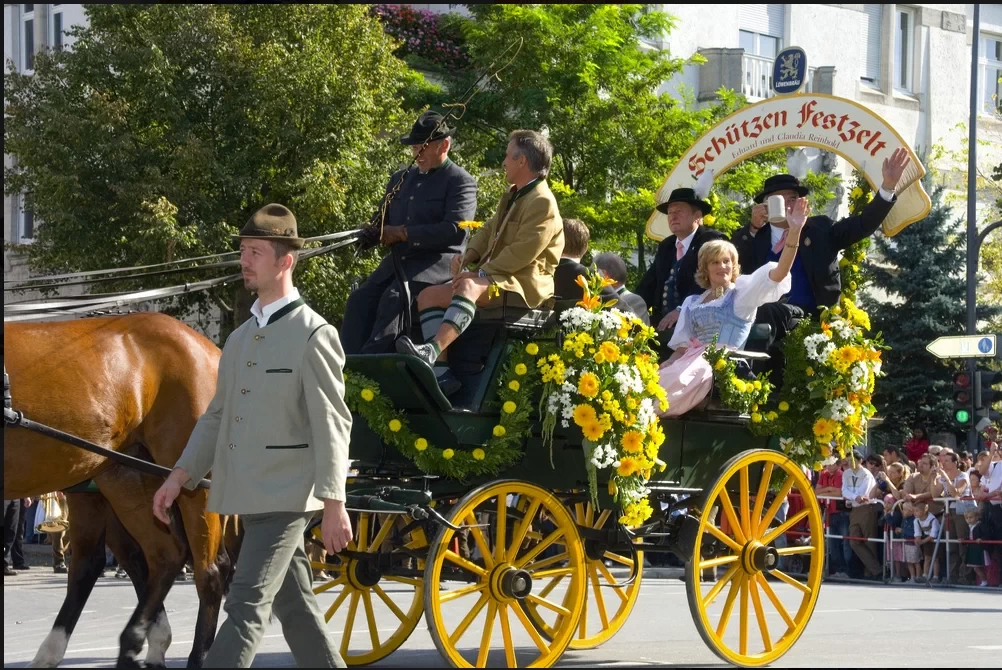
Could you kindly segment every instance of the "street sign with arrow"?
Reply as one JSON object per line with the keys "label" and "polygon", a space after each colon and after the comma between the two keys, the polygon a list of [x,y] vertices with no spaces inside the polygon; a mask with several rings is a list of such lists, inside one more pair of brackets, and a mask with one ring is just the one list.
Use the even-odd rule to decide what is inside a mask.
{"label": "street sign with arrow", "polygon": [[927,345],[926,349],[931,353],[941,359],[958,358],[993,357],[997,354],[996,335],[991,334],[985,335],[974,335],[946,336],[940,337]]}

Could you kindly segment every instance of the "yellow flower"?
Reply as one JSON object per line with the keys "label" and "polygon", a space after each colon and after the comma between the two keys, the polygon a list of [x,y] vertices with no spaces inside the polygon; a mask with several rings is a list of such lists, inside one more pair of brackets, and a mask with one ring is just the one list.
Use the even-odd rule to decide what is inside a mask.
{"label": "yellow flower", "polygon": [[524,376],[527,372],[527,368],[524,364],[520,363],[515,366],[515,373],[520,376]]}
{"label": "yellow flower", "polygon": [[819,461],[815,461],[813,465],[813,470],[816,472],[820,472],[823,468],[823,463]]}
{"label": "yellow flower", "polygon": [[443,459],[450,460],[455,454],[454,450],[450,448],[446,448],[448,449],[443,450],[442,455]]}
{"label": "yellow flower", "polygon": [[719,371],[723,370],[726,366],[726,361],[722,358],[721,357],[714,365],[714,369],[718,371]]}
{"label": "yellow flower", "polygon": [[586,425],[597,422],[597,416],[596,411],[593,406],[583,403],[576,406],[573,411],[573,419],[576,425],[583,427]]}
{"label": "yellow flower", "polygon": [[428,448],[428,441],[424,438],[419,438],[415,440],[414,446],[417,451],[422,452]]}
{"label": "yellow flower", "polygon": [[755,390],[760,390],[762,389],[762,385],[760,381],[755,379],[752,383],[752,384]]}
{"label": "yellow flower", "polygon": [[754,404],[750,407],[753,412],[757,412],[759,409],[759,408],[758,404]]}
{"label": "yellow flower", "polygon": [[766,419],[769,421],[774,421],[778,418],[778,414],[773,411],[771,411],[766,414]]}
{"label": "yellow flower", "polygon": [[711,226],[715,223],[716,219],[713,215],[704,215],[702,223],[707,226]]}
{"label": "yellow flower", "polygon": [[778,408],[781,412],[785,412],[789,410],[790,408],[789,404],[785,401],[781,401],[778,406]]}
{"label": "yellow flower", "polygon": [[539,351],[539,346],[535,343],[529,343],[525,349],[526,353],[533,356],[537,355]]}
{"label": "yellow flower", "polygon": [[605,356],[606,360],[615,361],[620,358],[620,349],[615,343],[608,341],[604,341],[600,346],[600,352]]}
{"label": "yellow flower", "polygon": [[636,473],[641,469],[638,460],[632,457],[625,457],[620,460],[620,464],[617,469],[618,474],[623,477],[627,477]]}
{"label": "yellow flower", "polygon": [[503,411],[508,414],[513,414],[517,410],[517,406],[515,402],[511,401],[506,401],[503,405]]}
{"label": "yellow flower", "polygon": [[590,399],[596,397],[599,391],[599,380],[592,372],[586,372],[581,374],[578,385],[578,392],[585,397]]}
{"label": "yellow flower", "polygon": [[516,380],[511,380],[508,385],[508,388],[516,392],[519,390],[520,386],[519,382]]}
{"label": "yellow flower", "polygon": [[812,367],[808,365],[805,369],[805,374],[808,376],[812,376],[814,375],[814,371]]}
{"label": "yellow flower", "polygon": [[460,229],[470,231],[480,229],[484,224],[481,222],[470,220],[465,221],[460,221],[457,225]]}
{"label": "yellow flower", "polygon": [[374,400],[374,392],[370,389],[366,388],[361,391],[360,395],[363,399],[368,402]]}
{"label": "yellow flower", "polygon": [[600,440],[607,430],[599,422],[593,422],[582,426],[582,431],[585,438],[593,442]]}
{"label": "yellow flower", "polygon": [[481,448],[477,448],[472,451],[472,457],[476,460],[480,461],[484,460],[486,455],[484,450]]}
{"label": "yellow flower", "polygon": [[833,434],[838,428],[838,424],[832,420],[822,417],[817,420],[814,425],[813,428],[814,435],[821,441],[829,441],[824,438]]}
{"label": "yellow flower", "polygon": [[393,432],[398,432],[401,430],[402,426],[401,422],[397,419],[393,419],[388,422],[389,429]]}
{"label": "yellow flower", "polygon": [[610,479],[607,486],[609,495],[614,496],[618,493],[618,487],[616,483],[613,479]]}
{"label": "yellow flower", "polygon": [[761,414],[757,412],[753,412],[750,416],[753,423],[761,423],[763,418]]}
{"label": "yellow flower", "polygon": [[601,351],[599,351],[594,354],[593,358],[595,362],[601,365],[606,362],[606,358],[604,353]]}
{"label": "yellow flower", "polygon": [[644,436],[641,432],[634,430],[630,430],[625,433],[621,441],[621,444],[625,452],[632,454],[640,452],[643,446]]}
{"label": "yellow flower", "polygon": [[506,433],[505,427],[499,424],[494,427],[492,432],[495,437],[503,437]]}
{"label": "yellow flower", "polygon": [[863,196],[863,190],[858,186],[853,188],[850,194],[850,199],[857,199]]}

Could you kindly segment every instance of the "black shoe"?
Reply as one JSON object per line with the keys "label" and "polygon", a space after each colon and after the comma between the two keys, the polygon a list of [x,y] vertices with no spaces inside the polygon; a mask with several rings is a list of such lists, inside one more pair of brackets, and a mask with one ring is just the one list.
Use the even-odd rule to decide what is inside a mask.
{"label": "black shoe", "polygon": [[53,572],[57,574],[68,574],[68,569],[65,563],[61,562],[53,566]]}
{"label": "black shoe", "polygon": [[403,336],[396,340],[395,346],[398,353],[414,356],[426,362],[430,367],[434,367],[438,355],[431,344],[416,344],[407,336]]}
{"label": "black shoe", "polygon": [[14,570],[19,571],[27,571],[31,569],[27,564],[24,564],[20,565],[15,565],[13,566]]}
{"label": "black shoe", "polygon": [[4,576],[17,576],[18,574],[14,569],[9,566],[5,566],[4,569]]}
{"label": "black shoe", "polygon": [[454,394],[462,388],[462,383],[449,368],[444,368],[446,369],[437,375],[437,381],[443,394],[448,397]]}

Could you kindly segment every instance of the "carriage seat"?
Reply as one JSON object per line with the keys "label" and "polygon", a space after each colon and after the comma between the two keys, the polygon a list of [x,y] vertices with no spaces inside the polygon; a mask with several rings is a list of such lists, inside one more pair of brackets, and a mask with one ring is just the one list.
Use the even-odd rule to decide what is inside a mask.
{"label": "carriage seat", "polygon": [[504,292],[501,306],[485,308],[477,308],[473,323],[502,327],[509,330],[536,332],[557,326],[557,316],[559,312],[555,300],[551,298],[537,308],[532,308],[507,304],[508,292]]}
{"label": "carriage seat", "polygon": [[389,399],[393,407],[400,410],[449,411],[452,405],[439,386],[435,373],[424,361],[409,355],[393,353],[372,355],[346,355],[345,369],[351,372],[355,372],[379,383],[381,392]]}

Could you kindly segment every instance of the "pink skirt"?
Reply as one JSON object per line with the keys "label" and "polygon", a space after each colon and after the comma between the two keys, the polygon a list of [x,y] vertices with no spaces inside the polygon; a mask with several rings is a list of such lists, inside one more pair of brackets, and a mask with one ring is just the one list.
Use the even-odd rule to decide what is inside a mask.
{"label": "pink skirt", "polygon": [[660,370],[660,384],[666,392],[670,408],[659,416],[671,417],[683,414],[699,404],[711,391],[713,380],[713,372],[711,366],[702,355],[706,347],[693,339],[690,346],[682,356]]}

